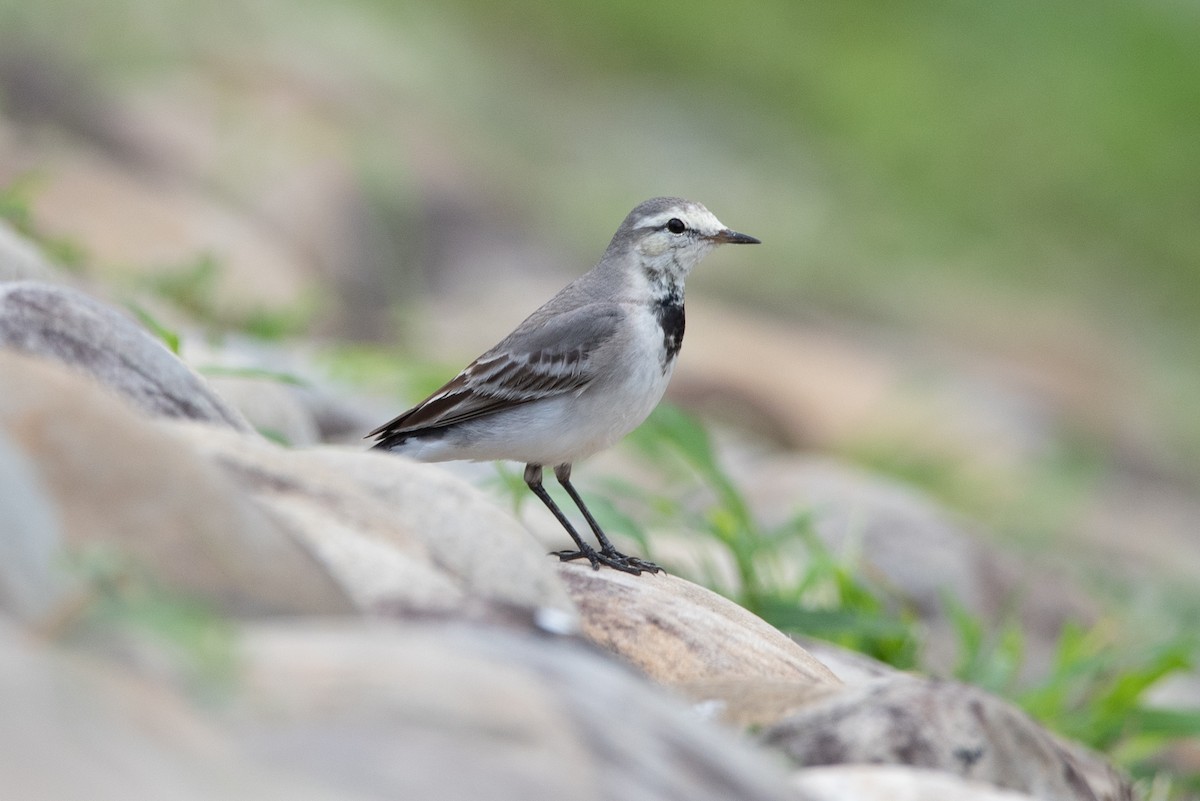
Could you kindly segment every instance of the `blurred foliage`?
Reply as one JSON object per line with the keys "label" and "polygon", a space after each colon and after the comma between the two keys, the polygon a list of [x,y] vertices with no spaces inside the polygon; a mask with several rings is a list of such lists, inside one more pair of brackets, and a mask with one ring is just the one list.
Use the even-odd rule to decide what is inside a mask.
{"label": "blurred foliage", "polygon": [[578,141],[549,152],[571,187],[555,196],[564,200],[610,175],[634,187],[645,177],[698,193],[738,227],[762,237],[768,249],[754,254],[752,280],[741,271],[697,272],[696,283],[790,316],[834,312],[910,326],[987,348],[1066,349],[1056,324],[1083,327],[1098,347],[1143,368],[1128,381],[1148,383],[1145,402],[1178,457],[1173,467],[1200,483],[1200,419],[1189,400],[1200,390],[1200,133],[1200,14],[1192,4],[1070,0],[1061,3],[912,0],[834,3],[756,0],[733,7],[712,0],[552,4],[526,0],[502,4],[452,0],[458,21],[488,46],[521,56],[505,60],[509,91],[539,75],[544,83],[602,101],[612,137],[629,142],[621,127],[639,130],[635,148],[603,150],[600,114],[553,133]]}
{"label": "blurred foliage", "polygon": [[[1194,333],[1200,305],[1196,266],[1200,261],[1200,147],[1200,81],[1200,14],[1189,4],[1070,1],[1049,5],[1031,0],[1004,3],[909,0],[887,3],[824,3],[760,0],[733,7],[712,0],[659,2],[650,7],[635,2],[543,4],[532,0],[501,4],[456,0],[466,22],[531,59],[553,65],[561,81],[574,82],[601,75],[643,85],[651,82],[697,114],[700,125],[752,106],[769,125],[729,133],[740,158],[757,158],[798,181],[818,181],[831,206],[817,248],[795,251],[811,269],[867,268],[885,285],[910,272],[925,284],[940,281],[947,270],[984,272],[1027,293],[1048,291],[1099,303],[1108,312],[1165,315]],[[804,292],[808,277],[792,276],[792,293]]]}
{"label": "blurred foliage", "polygon": [[455,373],[452,366],[419,361],[410,354],[399,352],[394,348],[342,342],[329,344],[316,356],[332,378],[383,396],[408,399],[402,403],[409,403],[432,394]]}
{"label": "blurred foliage", "polygon": [[132,649],[152,649],[157,663],[170,667],[174,675],[197,698],[217,700],[232,686],[237,671],[236,628],[233,622],[204,603],[166,590],[124,555],[112,547],[88,546],[73,554],[65,568],[80,585],[80,593],[73,606],[65,607],[51,634],[113,648],[123,642]]}
{"label": "blurred foliage", "polygon": [[301,334],[309,327],[316,310],[315,298],[291,306],[272,308],[257,308],[235,315],[228,314],[218,300],[217,288],[221,270],[221,262],[215,256],[205,253],[170,269],[149,272],[138,279],[139,285],[166,300],[198,322],[209,324],[215,332],[222,329],[233,329],[263,340],[279,340]]}
{"label": "blurred foliage", "polygon": [[973,464],[959,455],[923,448],[920,443],[902,442],[878,436],[850,443],[839,455],[877,475],[888,476],[907,486],[919,488],[950,510],[987,523],[995,540],[1036,550],[1042,549],[1060,533],[1070,527],[1077,514],[1102,488],[1113,460],[1105,445],[1078,432],[1058,431],[1038,452],[1019,465],[1003,469]]}
{"label": "blurred foliage", "polygon": [[945,599],[958,635],[960,659],[955,677],[1014,700],[1030,714],[1064,736],[1107,754],[1144,782],[1163,775],[1180,792],[1200,793],[1200,775],[1164,775],[1155,760],[1173,744],[1200,738],[1200,709],[1167,709],[1149,702],[1148,693],[1166,677],[1193,671],[1200,660],[1200,643],[1192,632],[1147,642],[1145,634],[1131,633],[1109,618],[1089,629],[1069,624],[1061,633],[1051,670],[1045,677],[1023,685],[1017,679],[1023,664],[1023,631],[1014,620],[994,632],[951,599]]}
{"label": "blurred foliage", "polygon": [[[697,271],[696,283],[792,316],[826,312],[885,320],[988,346],[1060,347],[1053,323],[1029,333],[1033,317],[1082,326],[1102,349],[1120,352],[1146,370],[1154,416],[1187,472],[1200,456],[1200,419],[1185,400],[1200,391],[1200,153],[1200,12],[1187,3],[899,0],[890,3],[753,0],[733,8],[712,0],[608,3],[454,0],[434,7],[411,0],[208,2],[115,0],[101,9],[78,0],[47,4],[0,0],[0,48],[10,57],[53,54],[108,90],[193,78],[225,126],[215,157],[235,173],[212,179],[234,193],[264,161],[249,145],[281,119],[257,114],[268,85],[296,89],[318,102],[321,120],[342,137],[381,221],[366,251],[396,257],[395,276],[429,254],[419,232],[430,186],[468,184],[476,200],[528,218],[590,253],[611,229],[611,211],[654,193],[690,194],[704,200],[732,224],[764,239],[749,281],[743,270]],[[81,128],[98,95],[87,85],[63,94],[79,102],[63,119]],[[289,318],[253,322],[265,331],[293,330]],[[398,288],[424,285],[408,277],[395,280]]]}
{"label": "blurred foliage", "polygon": [[[79,0],[49,5],[2,0],[0,22],[28,48],[52,42],[72,63],[126,80],[169,68],[216,69],[247,57],[285,59],[287,51],[339,69],[374,92],[432,117],[467,121],[494,143],[459,141],[489,159],[531,148],[530,161],[492,166],[505,191],[527,198],[530,188],[510,185],[524,179],[557,196],[626,196],[632,175],[669,184],[706,169],[729,175],[698,143],[713,139],[759,196],[739,194],[740,226],[769,238],[777,266],[760,280],[728,282],[768,304],[788,306],[813,294],[897,312],[955,314],[939,302],[1003,286],[1020,296],[1051,294],[1069,311],[1083,307],[1131,326],[1166,324],[1195,335],[1200,317],[1199,260],[1200,142],[1200,15],[1191,4],[1068,0],[1059,3],[911,0],[836,3],[754,0],[734,8],[711,0],[612,3],[454,0],[434,10],[411,0],[242,4],[117,1],[100,10]],[[397,157],[391,130],[363,149],[365,174],[378,176],[382,160]],[[567,98],[582,96],[605,111],[569,129],[561,127]],[[626,147],[619,155],[596,146],[607,137]],[[345,87],[344,114],[359,97]],[[395,184],[397,198],[413,192],[410,184]],[[588,130],[606,118],[615,130]]]}

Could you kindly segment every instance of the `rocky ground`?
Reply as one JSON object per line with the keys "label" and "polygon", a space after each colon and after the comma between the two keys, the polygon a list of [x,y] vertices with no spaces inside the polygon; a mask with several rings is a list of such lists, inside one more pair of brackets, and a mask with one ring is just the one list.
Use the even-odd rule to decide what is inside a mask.
{"label": "rocky ground", "polygon": [[[2,564],[5,786],[24,799],[99,798],[500,798],[1132,798],[1131,785],[1098,757],[1054,737],[1006,702],[966,686],[885,670],[839,672],[760,619],[709,591],[675,576],[633,576],[556,563],[518,521],[441,468],[332,444],[287,449],[264,438],[202,378],[121,311],[67,284],[25,279],[0,284],[0,431]],[[9,234],[3,262],[7,278],[44,269],[32,249]]]}

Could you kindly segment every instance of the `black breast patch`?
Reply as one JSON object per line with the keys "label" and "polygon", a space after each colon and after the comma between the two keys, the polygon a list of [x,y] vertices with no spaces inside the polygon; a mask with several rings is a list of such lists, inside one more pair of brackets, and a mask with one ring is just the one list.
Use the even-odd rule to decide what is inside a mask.
{"label": "black breast patch", "polygon": [[656,316],[663,332],[664,357],[662,366],[664,370],[671,364],[678,354],[682,344],[685,327],[685,313],[683,299],[673,295],[662,299],[655,306]]}

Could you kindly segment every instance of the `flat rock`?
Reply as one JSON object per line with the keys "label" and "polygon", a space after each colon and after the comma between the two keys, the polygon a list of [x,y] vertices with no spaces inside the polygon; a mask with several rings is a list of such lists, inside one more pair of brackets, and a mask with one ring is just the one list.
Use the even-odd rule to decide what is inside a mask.
{"label": "flat rock", "polygon": [[66,287],[23,281],[0,284],[0,346],[66,364],[127,397],[136,406],[152,416],[184,418],[220,424],[239,430],[250,430],[244,418],[209,388],[204,380],[182,362],[161,343],[125,315],[79,291]]}
{"label": "flat rock", "polygon": [[763,742],[782,751],[800,767],[861,763],[905,765],[941,771],[1051,801],[1131,801],[1135,797],[1128,781],[1094,754],[1060,740],[1010,704],[979,689],[955,683],[898,676],[846,687],[840,694],[817,701],[760,734]]}
{"label": "flat rock", "polygon": [[[312,555],[218,467],[192,450],[188,441],[143,418],[109,390],[60,365],[0,351],[0,429],[31,466],[37,486],[52,500],[68,561],[114,552],[133,569],[145,572],[167,591],[202,599],[231,614],[247,615],[292,613],[333,614],[353,611],[345,595]],[[206,425],[212,432],[228,430]]]}
{"label": "flat rock", "polygon": [[402,615],[473,613],[516,609],[527,615],[556,609],[567,626],[575,617],[574,607],[554,575],[553,563],[520,525],[473,488],[432,465],[418,464],[392,455],[327,446],[292,451],[262,440],[193,424],[179,424],[172,427],[311,548],[363,610]]}
{"label": "flat rock", "polygon": [[398,624],[366,621],[349,625],[264,625],[249,628],[241,639],[244,672],[227,714],[239,745],[274,769],[295,772],[323,786],[346,787],[380,798],[496,799],[635,800],[798,799],[777,763],[729,733],[699,720],[677,701],[657,692],[625,668],[570,639],[461,624]]}
{"label": "flat rock", "polygon": [[969,781],[948,773],[904,766],[882,765],[841,765],[805,769],[794,773],[793,785],[814,801],[923,801],[1035,801],[1033,796],[997,788],[981,782]]}
{"label": "flat rock", "polygon": [[634,576],[610,569],[594,570],[583,564],[561,563],[558,571],[581,614],[584,634],[597,645],[631,663],[655,681],[665,684],[719,687],[725,681],[731,687],[746,681],[784,682],[821,687],[838,687],[841,681],[799,645],[755,615],[718,594],[680,578],[663,574]]}

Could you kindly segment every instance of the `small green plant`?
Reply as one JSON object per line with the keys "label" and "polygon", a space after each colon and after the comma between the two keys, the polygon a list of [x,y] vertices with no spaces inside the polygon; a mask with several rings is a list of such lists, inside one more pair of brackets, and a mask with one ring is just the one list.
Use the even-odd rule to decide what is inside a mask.
{"label": "small green plant", "polygon": [[[955,671],[956,678],[1010,698],[1038,720],[1061,734],[1110,755],[1137,777],[1148,780],[1159,771],[1152,758],[1175,741],[1200,737],[1200,710],[1171,710],[1149,705],[1148,692],[1168,675],[1195,669],[1200,648],[1194,637],[1179,636],[1149,645],[1140,645],[1113,620],[1107,619],[1089,628],[1068,624],[1060,634],[1051,668],[1044,677],[1022,684],[1018,675],[1024,663],[1023,634],[1017,621],[1011,619],[992,635],[985,624],[952,600],[946,599],[958,636],[960,659]],[[1170,776],[1176,786],[1200,790],[1200,777]]]}
{"label": "small green plant", "polygon": [[994,693],[1011,696],[1016,690],[1020,672],[1025,660],[1025,637],[1019,621],[1012,615],[997,630],[981,617],[970,612],[953,596],[945,593],[941,601],[957,636],[958,660],[953,672],[956,678]]}
{"label": "small green plant", "polygon": [[1102,624],[1088,629],[1069,625],[1062,634],[1050,676],[1035,686],[1017,693],[1014,699],[1033,715],[1066,736],[1113,755],[1139,776],[1148,776],[1155,770],[1148,760],[1172,741],[1187,737],[1200,739],[1200,710],[1169,710],[1150,706],[1147,702],[1148,691],[1169,675],[1192,670],[1197,665],[1198,643],[1185,637],[1145,646],[1118,640],[1116,626]]}
{"label": "small green plant", "polygon": [[[904,669],[914,665],[918,651],[913,615],[902,599],[863,582],[853,560],[838,557],[817,537],[811,516],[802,510],[781,525],[769,527],[758,523],[738,485],[720,464],[708,433],[701,424],[671,405],[663,404],[631,439],[633,446],[661,472],[704,486],[712,502],[686,524],[719,544],[733,566],[737,579],[729,583],[715,565],[702,565],[699,580],[757,614],[780,629],[817,636],[869,654]],[[677,518],[679,511],[669,507],[665,510]],[[788,567],[800,564],[799,574]]]}
{"label": "small green plant", "polygon": [[910,669],[917,666],[920,649],[919,626],[914,612],[898,599],[868,585],[860,577],[860,568],[855,562],[835,557],[809,528],[801,533],[809,562],[798,581],[792,586],[783,585],[762,599],[760,615],[780,629],[823,639],[870,656],[900,669]]}
{"label": "small green plant", "polygon": [[134,302],[126,302],[126,306],[150,333],[157,337],[171,352],[177,356],[181,354],[181,338],[177,332],[163,325],[160,321],[141,305]]}

